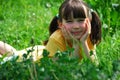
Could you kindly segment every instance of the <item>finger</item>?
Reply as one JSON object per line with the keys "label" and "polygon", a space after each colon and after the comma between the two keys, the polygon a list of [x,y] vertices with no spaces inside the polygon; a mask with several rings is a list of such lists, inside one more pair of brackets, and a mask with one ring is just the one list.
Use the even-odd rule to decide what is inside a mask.
{"label": "finger", "polygon": [[87,17],[86,21],[88,33],[89,35],[91,32],[91,26],[90,21]]}
{"label": "finger", "polygon": [[90,35],[91,31],[91,24],[89,18],[88,20],[88,30],[89,30],[88,32]]}
{"label": "finger", "polygon": [[63,31],[63,35],[66,40],[70,40],[71,39],[67,30],[65,26],[63,24],[62,33]]}
{"label": "finger", "polygon": [[63,36],[66,38],[67,38],[67,34],[65,29],[64,28],[60,28],[62,29]]}
{"label": "finger", "polygon": [[71,36],[70,32],[68,31],[65,25],[63,25],[66,33],[67,33],[67,35]]}
{"label": "finger", "polygon": [[74,35],[71,34],[70,31],[66,30],[66,31],[68,34],[73,43],[77,43],[78,42],[76,38],[75,39]]}
{"label": "finger", "polygon": [[70,38],[68,39],[74,41],[72,42],[76,41],[76,38],[71,34],[69,30],[68,31],[65,25],[64,24],[64,28],[66,32],[68,37]]}

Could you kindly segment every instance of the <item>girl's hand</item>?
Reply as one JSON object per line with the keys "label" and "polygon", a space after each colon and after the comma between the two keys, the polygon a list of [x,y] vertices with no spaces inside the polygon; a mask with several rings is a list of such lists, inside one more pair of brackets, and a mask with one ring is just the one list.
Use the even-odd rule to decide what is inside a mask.
{"label": "girl's hand", "polygon": [[66,27],[63,25],[62,24],[61,30],[65,39],[68,41],[71,41],[72,39],[72,37],[69,31],[67,31]]}
{"label": "girl's hand", "polygon": [[81,43],[82,42],[86,41],[88,37],[91,32],[91,26],[90,22],[88,18],[86,18],[85,23],[86,30],[84,35],[80,38]]}
{"label": "girl's hand", "polygon": [[63,27],[61,29],[64,37],[69,43],[78,44],[79,42],[70,32],[65,28],[67,27],[63,25]]}
{"label": "girl's hand", "polygon": [[74,52],[73,52],[72,56],[77,58],[81,58],[81,55],[79,54],[80,50],[79,52],[80,47],[79,44],[80,41],[75,38],[66,28],[63,24],[63,27],[61,28],[62,30],[63,35],[67,41],[68,43],[72,43],[72,48],[74,48]]}

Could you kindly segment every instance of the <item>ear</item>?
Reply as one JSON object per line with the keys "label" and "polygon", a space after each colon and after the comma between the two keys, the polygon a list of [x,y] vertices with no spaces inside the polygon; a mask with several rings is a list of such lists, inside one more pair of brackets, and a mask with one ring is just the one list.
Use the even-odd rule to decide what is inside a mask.
{"label": "ear", "polygon": [[62,21],[61,23],[58,19],[57,24],[58,22],[58,27],[61,28],[62,26]]}

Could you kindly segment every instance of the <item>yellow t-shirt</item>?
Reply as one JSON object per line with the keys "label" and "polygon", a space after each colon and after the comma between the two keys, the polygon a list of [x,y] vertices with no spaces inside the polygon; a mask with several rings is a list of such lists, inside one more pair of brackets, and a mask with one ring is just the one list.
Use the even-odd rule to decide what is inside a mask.
{"label": "yellow t-shirt", "polygon": [[[67,47],[65,39],[62,34],[61,30],[59,29],[55,31],[50,37],[48,42],[46,46],[46,50],[50,52],[49,56],[51,57],[55,55],[55,54],[58,50],[63,51],[67,50],[67,48],[65,47]],[[94,47],[90,40],[90,37],[88,37],[87,41],[89,49],[92,50],[94,49]],[[81,53],[81,48],[80,51]],[[81,57],[81,54],[80,55]]]}

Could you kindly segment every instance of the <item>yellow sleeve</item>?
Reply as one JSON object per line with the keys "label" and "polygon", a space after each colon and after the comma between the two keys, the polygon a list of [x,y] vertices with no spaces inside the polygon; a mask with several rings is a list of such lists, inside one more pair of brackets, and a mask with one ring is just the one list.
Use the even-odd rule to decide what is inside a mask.
{"label": "yellow sleeve", "polygon": [[90,50],[94,50],[94,46],[91,41],[90,39],[90,35],[87,40],[88,46]]}
{"label": "yellow sleeve", "polygon": [[46,46],[46,50],[50,52],[49,56],[51,57],[55,55],[55,54],[58,50],[63,51],[64,51],[64,45],[60,43],[60,42],[55,40],[54,38],[50,38]]}

